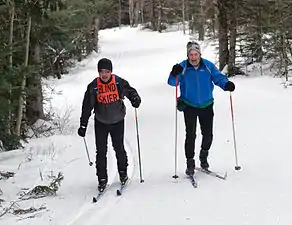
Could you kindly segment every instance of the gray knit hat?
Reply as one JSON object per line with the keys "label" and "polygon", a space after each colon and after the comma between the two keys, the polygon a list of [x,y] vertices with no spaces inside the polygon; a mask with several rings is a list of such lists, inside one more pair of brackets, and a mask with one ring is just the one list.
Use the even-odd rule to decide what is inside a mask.
{"label": "gray knit hat", "polygon": [[191,41],[187,43],[187,56],[191,50],[195,50],[196,51],[200,54],[201,54],[201,49],[199,43],[192,41]]}

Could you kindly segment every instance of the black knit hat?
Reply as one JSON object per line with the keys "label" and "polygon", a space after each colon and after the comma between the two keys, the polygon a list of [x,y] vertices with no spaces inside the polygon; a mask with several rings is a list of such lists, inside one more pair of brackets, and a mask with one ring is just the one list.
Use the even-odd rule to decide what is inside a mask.
{"label": "black knit hat", "polygon": [[106,58],[103,58],[99,60],[98,64],[97,68],[98,66],[98,71],[99,73],[102,69],[106,69],[112,71],[112,64],[111,60],[110,60]]}

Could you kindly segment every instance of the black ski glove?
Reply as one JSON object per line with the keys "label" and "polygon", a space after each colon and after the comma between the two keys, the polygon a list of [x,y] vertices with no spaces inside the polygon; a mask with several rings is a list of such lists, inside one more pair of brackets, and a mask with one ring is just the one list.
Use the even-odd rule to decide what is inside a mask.
{"label": "black ski glove", "polygon": [[140,106],[141,100],[139,96],[136,96],[132,98],[131,103],[134,108],[138,108]]}
{"label": "black ski glove", "polygon": [[78,135],[81,137],[85,137],[86,131],[86,126],[81,125],[78,130]]}
{"label": "black ski glove", "polygon": [[233,92],[235,90],[235,86],[233,82],[229,81],[225,84],[225,90],[228,91]]}
{"label": "black ski glove", "polygon": [[177,64],[175,64],[172,69],[171,74],[171,75],[175,77],[183,71],[183,67],[181,65]]}

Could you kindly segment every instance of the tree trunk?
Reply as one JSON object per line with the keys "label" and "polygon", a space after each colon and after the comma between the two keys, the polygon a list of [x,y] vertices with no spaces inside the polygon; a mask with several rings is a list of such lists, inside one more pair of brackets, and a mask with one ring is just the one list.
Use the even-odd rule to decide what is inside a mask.
{"label": "tree trunk", "polygon": [[229,18],[230,24],[229,30],[230,34],[230,44],[229,51],[228,70],[228,75],[230,76],[234,76],[235,74],[235,68],[236,50],[236,46],[237,28],[237,19],[236,14],[237,8],[237,4],[236,0],[234,0],[229,4],[231,4],[229,9],[228,10],[230,13],[230,20]]}
{"label": "tree trunk", "polygon": [[[21,132],[21,125],[23,117],[23,110],[25,109],[26,99],[25,89],[26,85],[26,77],[25,73],[24,73],[21,84],[21,91],[19,99],[18,111],[17,115],[16,126],[15,131],[16,135],[20,136]],[[27,67],[28,65],[29,51],[30,41],[31,23],[31,17],[29,14],[28,18],[28,22],[26,36],[26,48],[25,55],[24,66]]]}
{"label": "tree trunk", "polygon": [[161,0],[158,0],[158,8],[157,6],[158,10],[157,25],[157,30],[158,32],[162,32],[162,5]]}
{"label": "tree trunk", "polygon": [[157,29],[156,22],[155,15],[156,17],[155,12],[156,5],[155,4],[155,0],[150,0],[150,17],[151,27],[155,32]]}
{"label": "tree trunk", "polygon": [[182,0],[182,18],[183,30],[183,34],[185,34],[185,0]]}
{"label": "tree trunk", "polygon": [[280,45],[281,63],[280,70],[282,71],[283,68],[281,67],[284,67],[284,72],[280,75],[285,76],[286,81],[287,83],[289,78],[288,76],[288,72],[289,60],[286,50],[287,52],[286,41],[286,34],[287,28],[284,23],[283,21],[284,19],[283,11],[281,11],[284,8],[283,3],[281,0],[278,0],[277,3],[277,7],[280,11],[280,20],[279,26],[280,36]]}
{"label": "tree trunk", "polygon": [[134,0],[129,0],[129,12],[130,26],[133,27],[134,23]]}
{"label": "tree trunk", "polygon": [[[9,56],[8,65],[10,69],[12,69],[13,63],[13,37],[14,23],[15,11],[15,7],[14,2],[12,2],[10,10],[10,25],[9,42]],[[10,134],[11,134],[11,120],[12,116],[11,107],[11,87],[12,89],[10,82],[9,85],[9,90],[8,107],[8,120],[7,133]]]}
{"label": "tree trunk", "polygon": [[217,23],[218,19],[217,14],[218,16],[217,10],[219,9],[215,6],[217,5],[217,0],[213,0],[213,6],[214,14],[212,16],[212,31],[214,39],[216,36],[216,28],[218,27]]}
{"label": "tree trunk", "polygon": [[292,58],[292,44],[291,44],[289,39],[287,37],[286,41],[288,48],[288,49],[290,53],[290,57]]}
{"label": "tree trunk", "polygon": [[190,23],[189,24],[190,18],[190,1],[188,0],[184,0],[185,2],[185,11],[186,15],[185,18],[187,22],[188,20],[188,34],[191,34]]}
{"label": "tree trunk", "polygon": [[94,50],[97,54],[98,52],[98,42],[99,38],[98,40],[98,35],[100,27],[100,21],[98,17],[94,18],[94,27],[93,31],[94,29],[94,35],[93,33],[94,37]]}
{"label": "tree trunk", "polygon": [[196,0],[198,1],[192,1],[192,6],[191,23],[191,33],[193,34],[198,30],[197,28],[199,27],[198,23],[199,21],[198,17],[200,13],[201,12],[197,9],[200,9],[200,1]]}
{"label": "tree trunk", "polygon": [[234,23],[230,29],[230,45],[229,52],[228,69],[228,74],[231,76],[235,75],[235,69],[236,51],[236,42],[237,30],[235,26],[234,28]]}
{"label": "tree trunk", "polygon": [[144,24],[144,0],[140,0],[140,11],[141,19],[141,23]]}
{"label": "tree trunk", "polygon": [[[30,90],[27,94],[26,115],[27,120],[29,124],[30,125],[34,124],[38,119],[44,119],[43,102],[42,84],[41,81],[41,72],[39,72],[27,78],[27,86],[28,86]],[[40,65],[41,61],[41,48],[39,44],[40,43],[35,43],[33,49],[33,60],[36,65]]]}
{"label": "tree trunk", "polygon": [[226,9],[227,11],[226,2],[225,0],[218,0],[218,12],[219,31],[218,35],[219,43],[219,68],[221,71],[228,62],[228,31],[227,14]]}
{"label": "tree trunk", "polygon": [[259,10],[258,8],[257,29],[257,39],[259,43],[257,46],[256,55],[257,56],[256,61],[261,63],[260,66],[261,71],[261,75],[263,75],[263,53],[263,35],[262,14],[262,6],[260,4],[260,0],[258,0],[258,4]]}
{"label": "tree trunk", "polygon": [[202,0],[200,0],[200,10],[199,25],[198,29],[199,35],[199,40],[202,41],[204,40],[205,33],[204,26],[204,18],[205,16],[203,10],[203,5]]}
{"label": "tree trunk", "polygon": [[121,28],[121,24],[122,22],[121,23],[122,17],[121,19],[122,15],[122,9],[121,0],[118,0],[118,20],[119,28]]}
{"label": "tree trunk", "polygon": [[287,82],[289,78],[288,77],[288,72],[289,60],[286,50],[286,42],[285,31],[283,31],[280,38],[281,38],[281,41],[280,41],[282,49],[281,47],[281,57],[282,61],[281,64],[284,64],[284,70],[283,74],[285,77],[285,78]]}
{"label": "tree trunk", "polygon": [[190,18],[189,24],[190,34],[194,34],[195,29],[194,16],[195,15],[191,15],[191,20]]}
{"label": "tree trunk", "polygon": [[13,62],[13,36],[14,22],[15,12],[15,8],[14,3],[11,4],[10,13],[10,26],[9,43],[9,67],[12,68]]}
{"label": "tree trunk", "polygon": [[137,26],[139,24],[140,20],[139,17],[140,19],[140,8],[141,8],[140,4],[141,4],[140,0],[135,0],[134,11],[134,26]]}

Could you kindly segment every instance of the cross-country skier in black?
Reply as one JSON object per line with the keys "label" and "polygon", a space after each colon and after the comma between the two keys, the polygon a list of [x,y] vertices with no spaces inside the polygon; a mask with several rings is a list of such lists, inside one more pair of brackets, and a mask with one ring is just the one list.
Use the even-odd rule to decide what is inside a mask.
{"label": "cross-country skier in black", "polygon": [[128,161],[126,152],[124,146],[124,118],[126,113],[126,109],[123,100],[125,95],[129,99],[133,107],[138,108],[141,102],[141,99],[136,90],[132,87],[129,84],[126,80],[112,73],[113,68],[112,63],[109,59],[105,58],[99,60],[97,67],[98,69],[99,76],[88,85],[84,96],[80,121],[80,126],[78,130],[78,136],[85,137],[87,127],[89,118],[93,108],[95,116],[94,120],[95,124],[96,157],[96,174],[98,177],[98,189],[102,192],[105,188],[108,182],[107,165],[107,144],[108,136],[110,133],[113,147],[116,153],[117,165],[121,183],[124,184],[128,179],[127,173]]}

